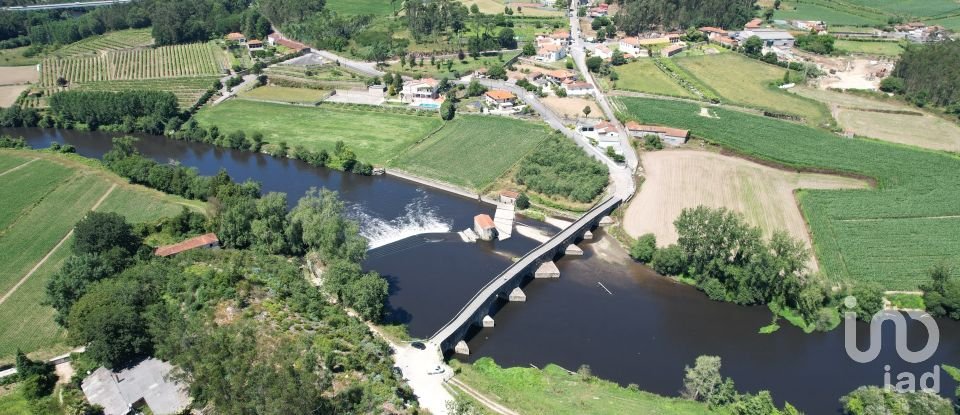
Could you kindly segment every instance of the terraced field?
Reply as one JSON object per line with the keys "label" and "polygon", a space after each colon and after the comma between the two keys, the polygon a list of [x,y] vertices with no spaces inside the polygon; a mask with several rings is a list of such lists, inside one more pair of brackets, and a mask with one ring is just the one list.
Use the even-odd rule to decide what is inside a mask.
{"label": "terraced field", "polygon": [[443,128],[422,142],[411,148],[394,161],[391,165],[415,174],[438,179],[476,190],[483,190],[502,175],[546,138],[550,135],[550,131],[542,125],[530,122],[498,117],[466,115],[458,117],[446,123]]}
{"label": "terraced field", "polygon": [[199,76],[192,77],[138,80],[116,81],[102,81],[85,83],[77,86],[78,89],[87,90],[95,90],[116,91],[140,89],[167,91],[174,93],[177,97],[180,108],[186,108],[191,106],[220,78],[216,76]]}
{"label": "terraced field", "polygon": [[878,188],[867,190],[806,190],[798,193],[802,210],[812,233],[816,255],[826,276],[839,281],[874,281],[889,289],[914,289],[926,279],[925,271],[940,260],[960,266],[960,203],[960,158],[944,153],[863,139],[847,139],[821,130],[759,116],[716,108],[709,109],[713,117],[700,116],[701,106],[682,102],[628,98],[621,98],[618,103],[624,110],[620,118],[690,129],[691,134],[743,154],[796,168],[832,171],[875,178]]}
{"label": "terraced field", "polygon": [[40,356],[49,356],[65,350],[65,332],[52,321],[53,309],[42,304],[46,283],[69,253],[69,239],[60,244],[75,223],[99,202],[97,210],[117,212],[129,216],[131,221],[153,220],[178,213],[183,205],[201,209],[201,204],[169,196],[139,186],[129,185],[122,179],[105,171],[60,155],[27,151],[0,150],[0,194],[6,195],[0,201],[0,266],[4,270],[0,275],[0,353],[0,361],[8,361],[18,348],[28,352],[38,351]]}

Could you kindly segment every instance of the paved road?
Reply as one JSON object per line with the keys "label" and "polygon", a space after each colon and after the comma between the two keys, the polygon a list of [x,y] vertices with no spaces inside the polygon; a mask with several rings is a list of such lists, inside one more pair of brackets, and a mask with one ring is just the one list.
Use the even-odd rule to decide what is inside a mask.
{"label": "paved road", "polygon": [[335,54],[329,51],[323,50],[318,50],[312,53],[317,54],[326,59],[337,62],[341,65],[350,69],[372,77],[376,76],[377,77],[381,76],[385,73],[377,69],[375,63],[352,60]]}
{"label": "paved road", "polygon": [[76,2],[49,4],[44,4],[20,6],[13,6],[0,8],[0,10],[13,11],[32,11],[58,9],[107,6],[118,4],[128,3],[133,0],[97,0],[99,1]]}
{"label": "paved road", "polygon": [[620,136],[620,143],[626,163],[633,171],[638,167],[638,159],[636,153],[632,149],[630,138],[625,129],[616,116],[616,114],[604,93],[601,90],[590,72],[589,72],[585,62],[586,58],[585,47],[580,28],[580,22],[577,16],[577,2],[571,2],[570,27],[572,42],[569,48],[570,52],[579,71],[583,74],[584,80],[592,85],[594,89],[594,96],[604,114],[617,129]]}
{"label": "paved road", "polygon": [[257,75],[251,74],[243,76],[243,82],[240,84],[232,88],[227,87],[227,81],[235,75],[229,75],[221,78],[221,82],[223,85],[223,89],[221,89],[221,96],[212,102],[210,106],[215,106],[223,102],[232,97],[241,91],[245,90],[249,85],[257,81]]}

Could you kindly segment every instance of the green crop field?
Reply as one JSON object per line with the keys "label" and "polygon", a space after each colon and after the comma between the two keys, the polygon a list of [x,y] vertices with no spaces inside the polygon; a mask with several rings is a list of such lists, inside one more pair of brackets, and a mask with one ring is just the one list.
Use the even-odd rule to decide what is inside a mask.
{"label": "green crop field", "polygon": [[618,104],[625,109],[622,118],[689,129],[693,135],[744,154],[793,167],[841,172],[876,178],[878,188],[867,190],[804,190],[797,195],[813,236],[815,251],[823,272],[831,279],[841,281],[874,281],[889,289],[914,289],[926,279],[925,271],[940,260],[960,265],[960,185],[960,159],[950,154],[863,139],[846,139],[822,130],[748,114],[716,108],[709,109],[716,118],[700,116],[700,105],[678,102],[623,97]]}
{"label": "green crop field", "polygon": [[835,48],[843,52],[895,57],[900,55],[904,50],[900,43],[887,41],[879,42],[856,41],[844,40],[835,40]]}
{"label": "green crop field", "polygon": [[194,77],[156,79],[102,81],[85,83],[77,86],[79,90],[95,90],[116,91],[144,89],[149,90],[169,91],[177,96],[178,103],[181,108],[187,108],[193,105],[219,78],[218,76],[198,76]]}
{"label": "green crop field", "polygon": [[73,225],[79,220],[103,197],[113,184],[119,185],[104,200],[97,210],[117,212],[128,216],[134,222],[175,215],[185,206],[202,209],[199,203],[165,195],[142,187],[126,184],[122,179],[105,171],[63,156],[40,152],[1,150],[0,164],[5,166],[34,158],[40,159],[4,175],[0,181],[0,194],[9,195],[0,201],[0,266],[4,271],[0,276],[0,298],[10,295],[0,305],[0,332],[5,333],[0,339],[0,361],[9,360],[18,347],[28,352],[37,351],[46,356],[66,350],[64,331],[52,321],[53,309],[41,304],[45,294],[46,283],[69,253],[69,241],[53,252],[48,260],[18,288],[13,289],[69,232]]}
{"label": "green crop field", "polygon": [[770,85],[784,78],[786,69],[747,58],[738,54],[722,54],[672,59],[683,69],[715,91],[727,102],[785,113],[802,117],[811,125],[820,125],[829,121],[830,117],[829,112],[823,104],[780,90]]}
{"label": "green crop field", "polygon": [[35,65],[41,62],[41,58],[36,56],[30,57],[23,56],[23,54],[30,46],[25,46],[23,47],[0,50],[0,66],[16,66]]}
{"label": "green crop field", "polygon": [[667,75],[657,68],[652,59],[639,59],[636,61],[620,67],[616,69],[620,79],[615,82],[615,89],[619,89],[640,92],[662,95],[695,98],[689,91],[675,82]]}
{"label": "green crop field", "polygon": [[291,103],[313,104],[323,99],[329,95],[329,91],[305,88],[296,88],[272,86],[265,86],[246,91],[240,93],[239,97],[245,99],[272,101]]}
{"label": "green crop field", "polygon": [[406,152],[394,161],[391,165],[415,174],[437,179],[476,190],[483,190],[510,169],[515,163],[532,150],[551,133],[545,126],[535,123],[499,117],[462,115],[449,122],[439,131]]}
{"label": "green crop field", "polygon": [[284,141],[292,148],[300,144],[310,150],[318,151],[322,149],[333,151],[336,141],[342,140],[362,161],[375,164],[383,164],[412,144],[441,126],[442,122],[435,113],[423,113],[419,115],[411,113],[398,113],[376,107],[359,108],[327,104],[316,107],[306,107],[235,99],[201,110],[195,117],[203,125],[217,125],[223,133],[241,129],[249,133],[257,131],[264,133],[265,142],[275,144]]}
{"label": "green crop field", "polygon": [[879,10],[892,14],[904,15],[923,18],[947,14],[951,14],[960,12],[960,4],[955,0],[845,0],[850,3]]}
{"label": "green crop field", "polygon": [[829,0],[802,1],[804,2],[785,1],[781,7],[775,14],[775,19],[792,20],[796,19],[803,20],[821,20],[831,25],[871,26],[875,25],[886,24],[887,16],[878,11],[867,11],[855,10],[846,4],[838,4]]}
{"label": "green crop field", "polygon": [[[335,12],[350,15],[365,15],[388,16],[393,15],[394,7],[390,0],[331,0],[326,3],[326,8]],[[396,8],[400,6],[398,1]]]}

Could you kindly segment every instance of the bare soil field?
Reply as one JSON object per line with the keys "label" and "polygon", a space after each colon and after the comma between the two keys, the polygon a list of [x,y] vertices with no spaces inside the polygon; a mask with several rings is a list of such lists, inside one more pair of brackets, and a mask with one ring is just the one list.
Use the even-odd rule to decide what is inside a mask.
{"label": "bare soil field", "polygon": [[[762,228],[766,237],[781,228],[811,247],[811,240],[807,227],[793,194],[794,189],[866,188],[868,183],[854,179],[830,175],[789,172],[765,166],[743,159],[702,150],[680,149],[645,153],[640,156],[647,176],[640,191],[627,208],[624,220],[624,228],[633,238],[649,232],[656,234],[658,247],[676,243],[678,237],[673,222],[684,208],[691,208],[701,205],[712,207],[724,207],[744,214],[748,222]],[[818,266],[813,260],[811,265],[815,270]]]}
{"label": "bare soil field", "polygon": [[960,126],[953,122],[925,112],[921,109],[908,106],[894,100],[882,100],[845,93],[808,88],[798,88],[794,90],[799,94],[828,104],[835,118],[843,129],[858,135],[898,143],[938,150],[960,152]]}
{"label": "bare soil field", "polygon": [[597,105],[595,101],[589,99],[574,97],[568,97],[562,98],[554,96],[549,96],[541,99],[544,104],[554,112],[567,118],[575,119],[579,117],[584,117],[583,110],[587,106],[591,107],[590,116],[586,118],[596,118],[601,117],[603,113]]}
{"label": "bare soil field", "polygon": [[29,66],[20,66],[0,67],[0,85],[13,85],[30,83],[39,81],[40,75],[35,65]]}
{"label": "bare soil field", "polygon": [[6,108],[14,104],[16,100],[22,91],[23,91],[30,87],[27,85],[8,85],[4,86],[0,86],[0,107]]}

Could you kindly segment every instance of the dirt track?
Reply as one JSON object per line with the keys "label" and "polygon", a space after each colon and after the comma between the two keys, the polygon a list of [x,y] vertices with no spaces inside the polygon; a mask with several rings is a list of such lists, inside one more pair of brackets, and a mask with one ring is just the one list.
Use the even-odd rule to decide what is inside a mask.
{"label": "dirt track", "polygon": [[683,209],[699,206],[724,207],[743,213],[750,223],[761,227],[768,237],[775,229],[786,229],[793,237],[803,240],[808,247],[811,243],[807,228],[793,194],[794,189],[862,188],[868,185],[860,180],[830,175],[788,172],[761,165],[742,159],[694,149],[680,149],[644,153],[641,158],[646,174],[646,179],[637,195],[627,209],[624,221],[624,229],[634,237],[647,233],[655,233],[659,247],[676,242],[677,236],[673,223]]}

